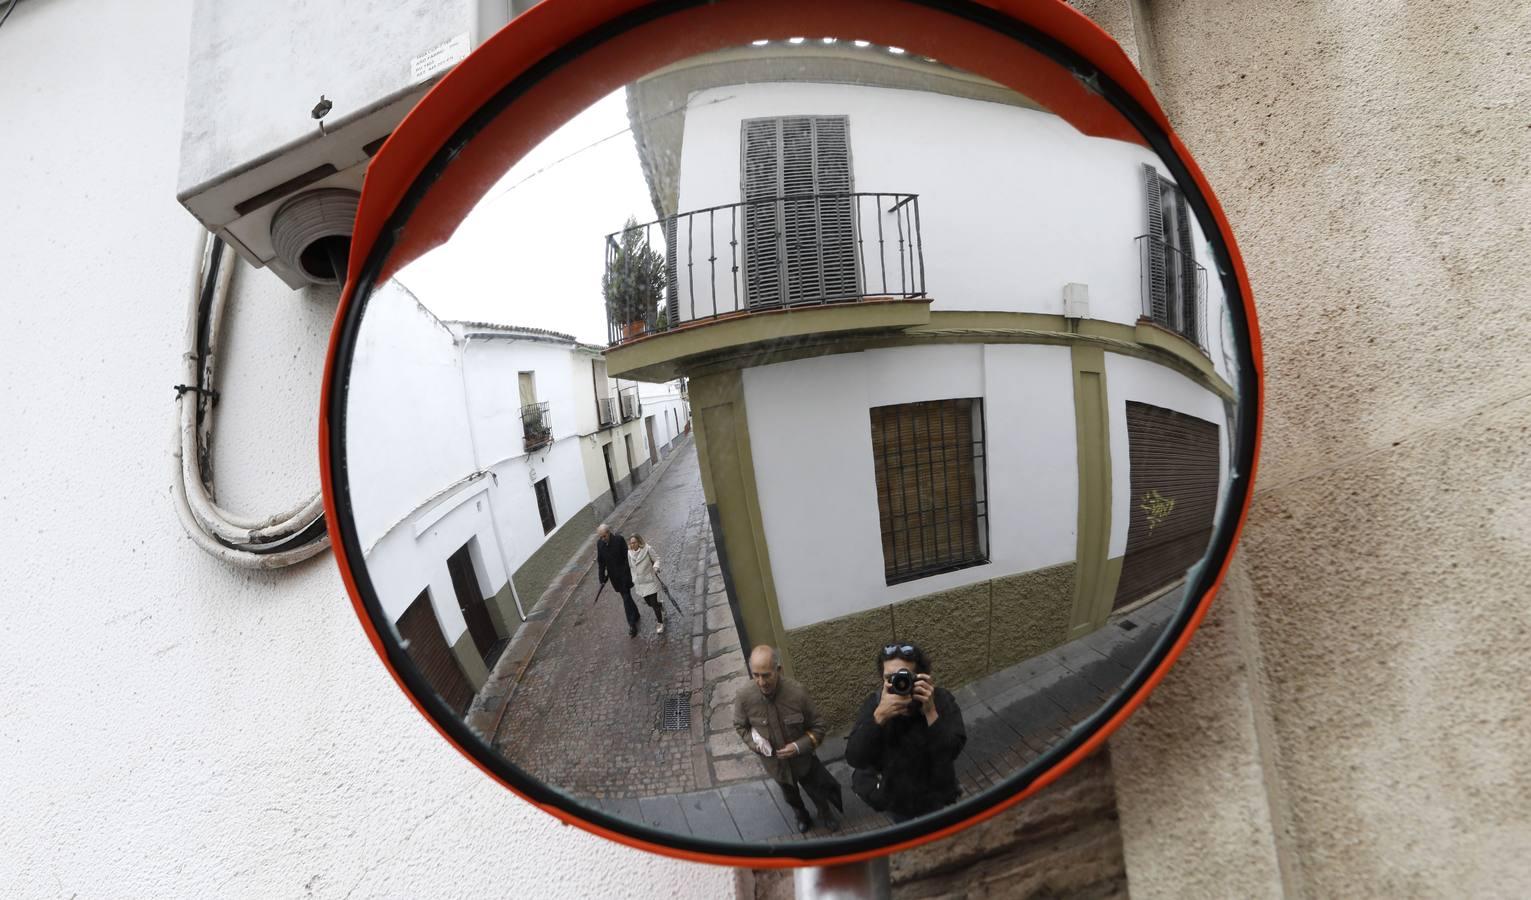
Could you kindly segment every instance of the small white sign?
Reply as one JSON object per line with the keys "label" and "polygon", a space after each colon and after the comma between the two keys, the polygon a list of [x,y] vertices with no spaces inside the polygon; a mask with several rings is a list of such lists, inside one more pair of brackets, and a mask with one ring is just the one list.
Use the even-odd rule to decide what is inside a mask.
{"label": "small white sign", "polygon": [[411,59],[411,84],[418,84],[453,66],[465,58],[469,51],[469,34],[464,32],[437,46]]}

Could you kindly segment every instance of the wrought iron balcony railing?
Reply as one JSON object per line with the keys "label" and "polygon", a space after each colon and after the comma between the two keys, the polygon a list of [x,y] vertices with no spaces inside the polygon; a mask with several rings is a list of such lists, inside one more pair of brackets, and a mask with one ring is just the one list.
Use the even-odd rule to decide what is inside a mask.
{"label": "wrought iron balcony railing", "polygon": [[619,394],[621,417],[623,422],[632,421],[640,417],[642,409],[637,387],[631,387],[620,390]]}
{"label": "wrought iron balcony railing", "polygon": [[609,428],[619,423],[618,403],[617,398],[606,397],[596,399],[597,408],[598,424],[600,428]]}
{"label": "wrought iron balcony railing", "polygon": [[918,298],[926,295],[918,194],[857,192],[784,195],[690,211],[606,235],[606,269],[609,284],[622,284],[626,290],[606,293],[611,344],[707,320],[762,311],[860,301],[870,298]]}
{"label": "wrought iron balcony railing", "polygon": [[529,452],[552,443],[551,422],[546,401],[523,406],[521,410],[524,450]]}
{"label": "wrought iron balcony railing", "polygon": [[1202,351],[1206,353],[1206,269],[1194,260],[1193,256],[1166,242],[1150,235],[1142,235],[1135,238],[1139,255],[1143,318],[1177,333],[1196,344]]}

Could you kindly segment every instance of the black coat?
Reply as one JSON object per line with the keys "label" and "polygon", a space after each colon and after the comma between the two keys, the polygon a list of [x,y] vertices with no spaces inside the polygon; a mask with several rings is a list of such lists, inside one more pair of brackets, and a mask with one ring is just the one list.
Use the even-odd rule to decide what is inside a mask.
{"label": "black coat", "polygon": [[603,582],[609,579],[613,587],[619,591],[629,591],[633,584],[627,554],[627,540],[621,535],[612,533],[604,544],[598,537],[596,541],[596,553],[599,577]]}
{"label": "black coat", "polygon": [[934,695],[938,716],[933,726],[927,724],[923,714],[917,713],[892,720],[885,725],[878,725],[873,714],[880,700],[880,692],[875,692],[863,702],[847,741],[845,759],[851,767],[880,774],[889,810],[907,816],[915,816],[934,811],[956,801],[961,794],[954,763],[966,743],[966,732],[960,708],[950,691],[937,685]]}

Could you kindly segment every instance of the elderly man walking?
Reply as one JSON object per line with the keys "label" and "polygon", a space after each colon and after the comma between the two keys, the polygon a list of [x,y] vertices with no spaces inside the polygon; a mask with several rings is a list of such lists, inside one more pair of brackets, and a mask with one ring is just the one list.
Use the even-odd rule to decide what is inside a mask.
{"label": "elderly man walking", "polygon": [[805,833],[812,827],[812,819],[801,796],[800,789],[806,789],[827,829],[835,832],[841,824],[835,808],[843,809],[840,785],[814,753],[824,738],[826,729],[805,689],[798,682],[783,675],[778,650],[762,644],[752,650],[748,662],[752,684],[742,686],[735,699],[733,720],[736,731],[747,746],[759,756],[766,771],[779,785],[786,800],[795,810],[799,831]]}
{"label": "elderly man walking", "polygon": [[[622,599],[624,615],[627,621],[630,637],[636,637],[640,614],[632,596],[634,582],[629,562],[627,540],[622,535],[612,532],[607,524],[601,523],[597,529],[596,554],[599,581],[603,586],[609,581]],[[663,622],[662,609],[658,609],[656,604],[656,616]]]}

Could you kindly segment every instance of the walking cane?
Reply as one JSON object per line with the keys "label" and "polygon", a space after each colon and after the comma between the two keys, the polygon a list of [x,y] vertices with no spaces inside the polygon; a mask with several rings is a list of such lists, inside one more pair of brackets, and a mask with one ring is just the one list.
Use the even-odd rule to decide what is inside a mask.
{"label": "walking cane", "polygon": [[661,587],[666,597],[678,613],[684,615],[684,611],[676,601],[665,583],[659,579],[656,572],[654,577]]}
{"label": "walking cane", "polygon": [[605,586],[605,582],[600,582],[596,595],[592,602],[592,606],[595,606],[598,601],[601,594]]}

